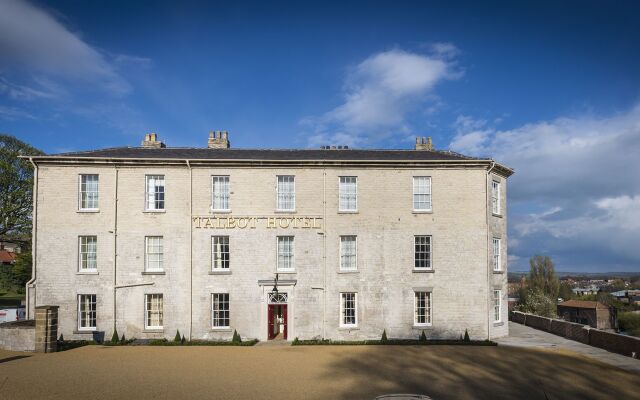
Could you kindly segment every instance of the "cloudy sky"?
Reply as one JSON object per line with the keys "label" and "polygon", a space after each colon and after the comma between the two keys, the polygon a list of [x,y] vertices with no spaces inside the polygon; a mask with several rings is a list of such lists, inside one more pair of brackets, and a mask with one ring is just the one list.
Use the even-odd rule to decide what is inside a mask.
{"label": "cloudy sky", "polygon": [[561,271],[640,271],[640,31],[638,2],[547,1],[523,2],[348,2],[220,2],[116,2],[0,0],[0,132],[9,133],[49,153],[124,145],[138,145],[145,132],[156,132],[171,146],[205,146],[208,130],[229,130],[233,147],[314,147],[325,144],[344,144],[366,148],[410,148],[416,135],[431,135],[437,148],[493,158],[517,170],[509,184],[510,269],[527,269],[527,259],[535,254],[550,254]]}

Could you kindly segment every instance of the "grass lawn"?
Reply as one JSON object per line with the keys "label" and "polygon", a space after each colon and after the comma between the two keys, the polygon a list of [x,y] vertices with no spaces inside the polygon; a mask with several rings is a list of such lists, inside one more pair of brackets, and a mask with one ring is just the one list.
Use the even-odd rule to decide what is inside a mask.
{"label": "grass lawn", "polygon": [[503,346],[340,346],[237,347],[218,347],[126,346],[122,347],[88,346],[53,354],[27,354],[0,351],[0,399],[172,399],[373,399],[379,395],[393,393],[418,393],[430,396],[434,399],[639,399],[640,374],[626,371],[570,352],[527,349]]}

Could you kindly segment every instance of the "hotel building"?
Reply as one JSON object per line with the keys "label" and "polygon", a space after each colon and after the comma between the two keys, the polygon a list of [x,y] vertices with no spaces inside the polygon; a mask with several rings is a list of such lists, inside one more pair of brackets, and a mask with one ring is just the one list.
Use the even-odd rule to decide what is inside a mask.
{"label": "hotel building", "polygon": [[300,150],[231,149],[227,132],[211,132],[206,148],[170,148],[148,133],[141,146],[27,157],[35,165],[33,242],[34,270],[26,292],[30,318],[36,305],[58,305],[58,331],[67,339],[110,338],[114,329],[132,339],[173,338],[177,330],[192,340],[229,340],[235,329],[244,338],[270,339],[323,338],[342,340],[378,339],[385,329],[389,338],[416,338],[424,331],[428,338],[458,338],[467,329],[473,340],[507,336],[507,179],[514,171],[489,159],[474,158],[432,148],[430,139],[418,138],[412,150],[357,150],[339,146]]}

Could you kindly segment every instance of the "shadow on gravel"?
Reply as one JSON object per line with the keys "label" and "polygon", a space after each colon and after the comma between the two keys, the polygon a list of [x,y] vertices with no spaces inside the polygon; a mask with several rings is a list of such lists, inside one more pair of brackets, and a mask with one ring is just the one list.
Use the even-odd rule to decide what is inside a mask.
{"label": "shadow on gravel", "polygon": [[32,357],[29,355],[21,355],[19,356],[14,356],[1,359],[0,358],[0,363],[3,363],[12,361],[20,359]]}

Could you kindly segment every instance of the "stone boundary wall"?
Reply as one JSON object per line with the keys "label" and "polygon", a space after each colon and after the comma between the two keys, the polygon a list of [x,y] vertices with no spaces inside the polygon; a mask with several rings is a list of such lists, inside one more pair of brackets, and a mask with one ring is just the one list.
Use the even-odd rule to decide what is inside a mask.
{"label": "stone boundary wall", "polygon": [[14,351],[33,352],[35,349],[35,320],[29,320],[27,321],[17,321],[4,323],[0,324],[0,348],[5,350]]}
{"label": "stone boundary wall", "polygon": [[563,320],[547,318],[515,311],[511,311],[509,317],[510,321],[518,323],[551,333],[579,342],[631,357],[640,358],[640,338],[602,331],[585,325],[569,322]]}

